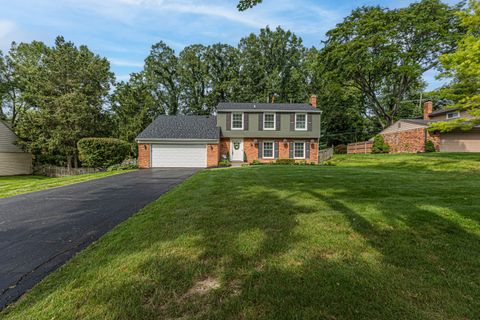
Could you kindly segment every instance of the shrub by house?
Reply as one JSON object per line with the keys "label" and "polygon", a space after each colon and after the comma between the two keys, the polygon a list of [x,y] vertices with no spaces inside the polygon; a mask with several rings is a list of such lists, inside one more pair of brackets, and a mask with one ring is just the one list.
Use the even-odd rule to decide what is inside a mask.
{"label": "shrub by house", "polygon": [[130,152],[130,144],[122,140],[111,138],[84,138],[79,141],[77,145],[79,153],[79,158],[83,165],[87,167],[104,168],[120,163],[127,157]]}

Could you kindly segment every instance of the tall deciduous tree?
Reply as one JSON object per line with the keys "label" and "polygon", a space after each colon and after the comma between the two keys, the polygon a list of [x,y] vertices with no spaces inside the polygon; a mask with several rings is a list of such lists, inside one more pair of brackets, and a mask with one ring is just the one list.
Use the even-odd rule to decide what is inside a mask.
{"label": "tall deciduous tree", "polygon": [[431,130],[450,131],[456,129],[462,129],[467,130],[480,123],[480,2],[477,0],[470,0],[467,10],[459,12],[461,23],[467,30],[466,34],[459,41],[457,50],[455,52],[441,56],[440,60],[445,70],[443,76],[453,78],[453,82],[448,86],[441,90],[441,94],[455,101],[455,107],[466,109],[472,117],[471,119],[460,118],[452,121],[436,123],[432,125]]}
{"label": "tall deciduous tree", "polygon": [[240,84],[241,92],[241,100],[246,101],[272,101],[274,95],[277,102],[299,102],[306,101],[308,95],[306,85],[305,60],[306,50],[302,43],[302,39],[298,37],[290,31],[286,31],[279,27],[274,31],[267,27],[260,30],[259,35],[251,34],[247,37],[240,40],[239,48],[241,59]]}
{"label": "tall deciduous tree", "polygon": [[186,47],[180,54],[178,62],[178,66],[181,107],[182,113],[189,114],[211,114],[211,106],[206,103],[208,102],[207,97],[210,92],[208,74],[208,66],[206,61],[207,47],[199,44]]}
{"label": "tall deciduous tree", "polygon": [[206,54],[206,60],[208,71],[208,75],[210,91],[208,96],[208,100],[207,104],[212,108],[216,107],[219,102],[232,101],[238,101],[239,89],[240,56],[238,49],[226,44],[222,44],[218,43],[208,47]]}
{"label": "tall deciduous tree", "polygon": [[[85,46],[76,47],[73,43],[65,41],[63,37],[57,37],[54,48],[45,48],[40,64],[35,66],[36,72],[27,79],[21,93],[29,105],[29,109],[22,113],[17,124],[16,130],[22,139],[22,143],[27,149],[35,152],[54,153],[64,155],[68,166],[73,165],[78,166],[76,142],[81,138],[106,134],[108,116],[104,109],[107,96],[114,77],[109,68],[109,61],[94,54]],[[31,44],[20,44],[18,50],[27,52],[31,50],[35,51],[37,43]]]}
{"label": "tall deciduous tree", "polygon": [[363,7],[355,10],[341,23],[327,33],[328,38],[324,49],[327,67],[329,71],[338,73],[341,78],[345,80],[345,85],[351,86],[359,90],[364,94],[371,112],[375,114],[382,127],[388,126],[394,121],[404,99],[416,91],[422,89],[421,77],[423,73],[438,66],[438,56],[454,50],[459,29],[458,24],[458,19],[455,13],[457,8],[446,5],[437,0],[424,0],[404,8],[390,10],[378,7]]}
{"label": "tall deciduous tree", "polygon": [[239,11],[244,11],[255,6],[256,5],[262,2],[262,0],[240,0],[237,6],[237,7]]}
{"label": "tall deciduous tree", "polygon": [[179,102],[180,94],[178,68],[178,59],[173,49],[167,46],[164,42],[160,41],[159,43],[153,45],[149,55],[145,61],[145,68],[144,68],[147,81],[152,85],[154,97],[160,108],[163,108],[165,114],[177,114],[179,111]]}
{"label": "tall deciduous tree", "polygon": [[165,110],[159,106],[152,93],[153,91],[151,86],[148,82],[143,72],[132,74],[129,81],[117,83],[115,90],[111,97],[111,102],[113,114],[114,134],[117,138],[133,143],[136,136],[148,126],[159,114],[163,114]]}

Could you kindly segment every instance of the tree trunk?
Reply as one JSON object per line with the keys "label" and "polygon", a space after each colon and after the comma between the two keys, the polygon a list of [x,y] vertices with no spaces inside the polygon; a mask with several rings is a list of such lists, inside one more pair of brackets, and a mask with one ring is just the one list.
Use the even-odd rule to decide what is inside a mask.
{"label": "tree trunk", "polygon": [[72,158],[71,155],[68,154],[67,157],[67,169],[70,170],[71,168],[71,162]]}
{"label": "tree trunk", "polygon": [[74,168],[77,169],[78,167],[78,156],[76,151],[75,150],[73,158],[74,164]]}

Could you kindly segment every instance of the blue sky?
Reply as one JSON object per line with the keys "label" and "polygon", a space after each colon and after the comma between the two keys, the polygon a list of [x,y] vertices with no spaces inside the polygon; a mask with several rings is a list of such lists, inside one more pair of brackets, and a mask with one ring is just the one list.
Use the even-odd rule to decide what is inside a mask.
{"label": "blue sky", "polygon": [[[242,12],[236,11],[236,0],[55,0],[0,0],[2,3],[0,13],[0,50],[7,51],[12,40],[17,42],[39,40],[51,45],[58,34],[78,45],[85,44],[93,51],[109,59],[118,80],[127,80],[130,73],[140,70],[152,44],[162,40],[178,52],[187,45],[195,43],[209,44],[221,42],[236,45],[240,38],[267,25],[273,28],[279,25],[294,32],[302,37],[306,46],[319,46],[327,31],[338,23],[356,7],[363,5],[380,5],[392,8],[405,6],[414,1],[402,0],[365,0],[361,1],[345,0],[266,0],[258,7]],[[429,90],[437,87],[441,84],[434,79],[434,71],[423,76],[429,84]]]}

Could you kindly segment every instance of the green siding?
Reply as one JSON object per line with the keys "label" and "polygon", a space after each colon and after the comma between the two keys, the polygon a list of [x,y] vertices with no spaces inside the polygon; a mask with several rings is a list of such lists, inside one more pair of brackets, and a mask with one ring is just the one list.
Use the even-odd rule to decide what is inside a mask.
{"label": "green siding", "polygon": [[[320,134],[320,113],[312,113],[312,131],[290,131],[290,113],[277,113],[277,116],[281,116],[281,130],[277,131],[269,130],[259,130],[259,118],[263,113],[249,113],[249,130],[227,130],[227,112],[219,112],[217,115],[217,125],[221,128],[222,136],[230,138],[308,138],[319,138]],[[297,112],[301,114],[305,112]]]}

